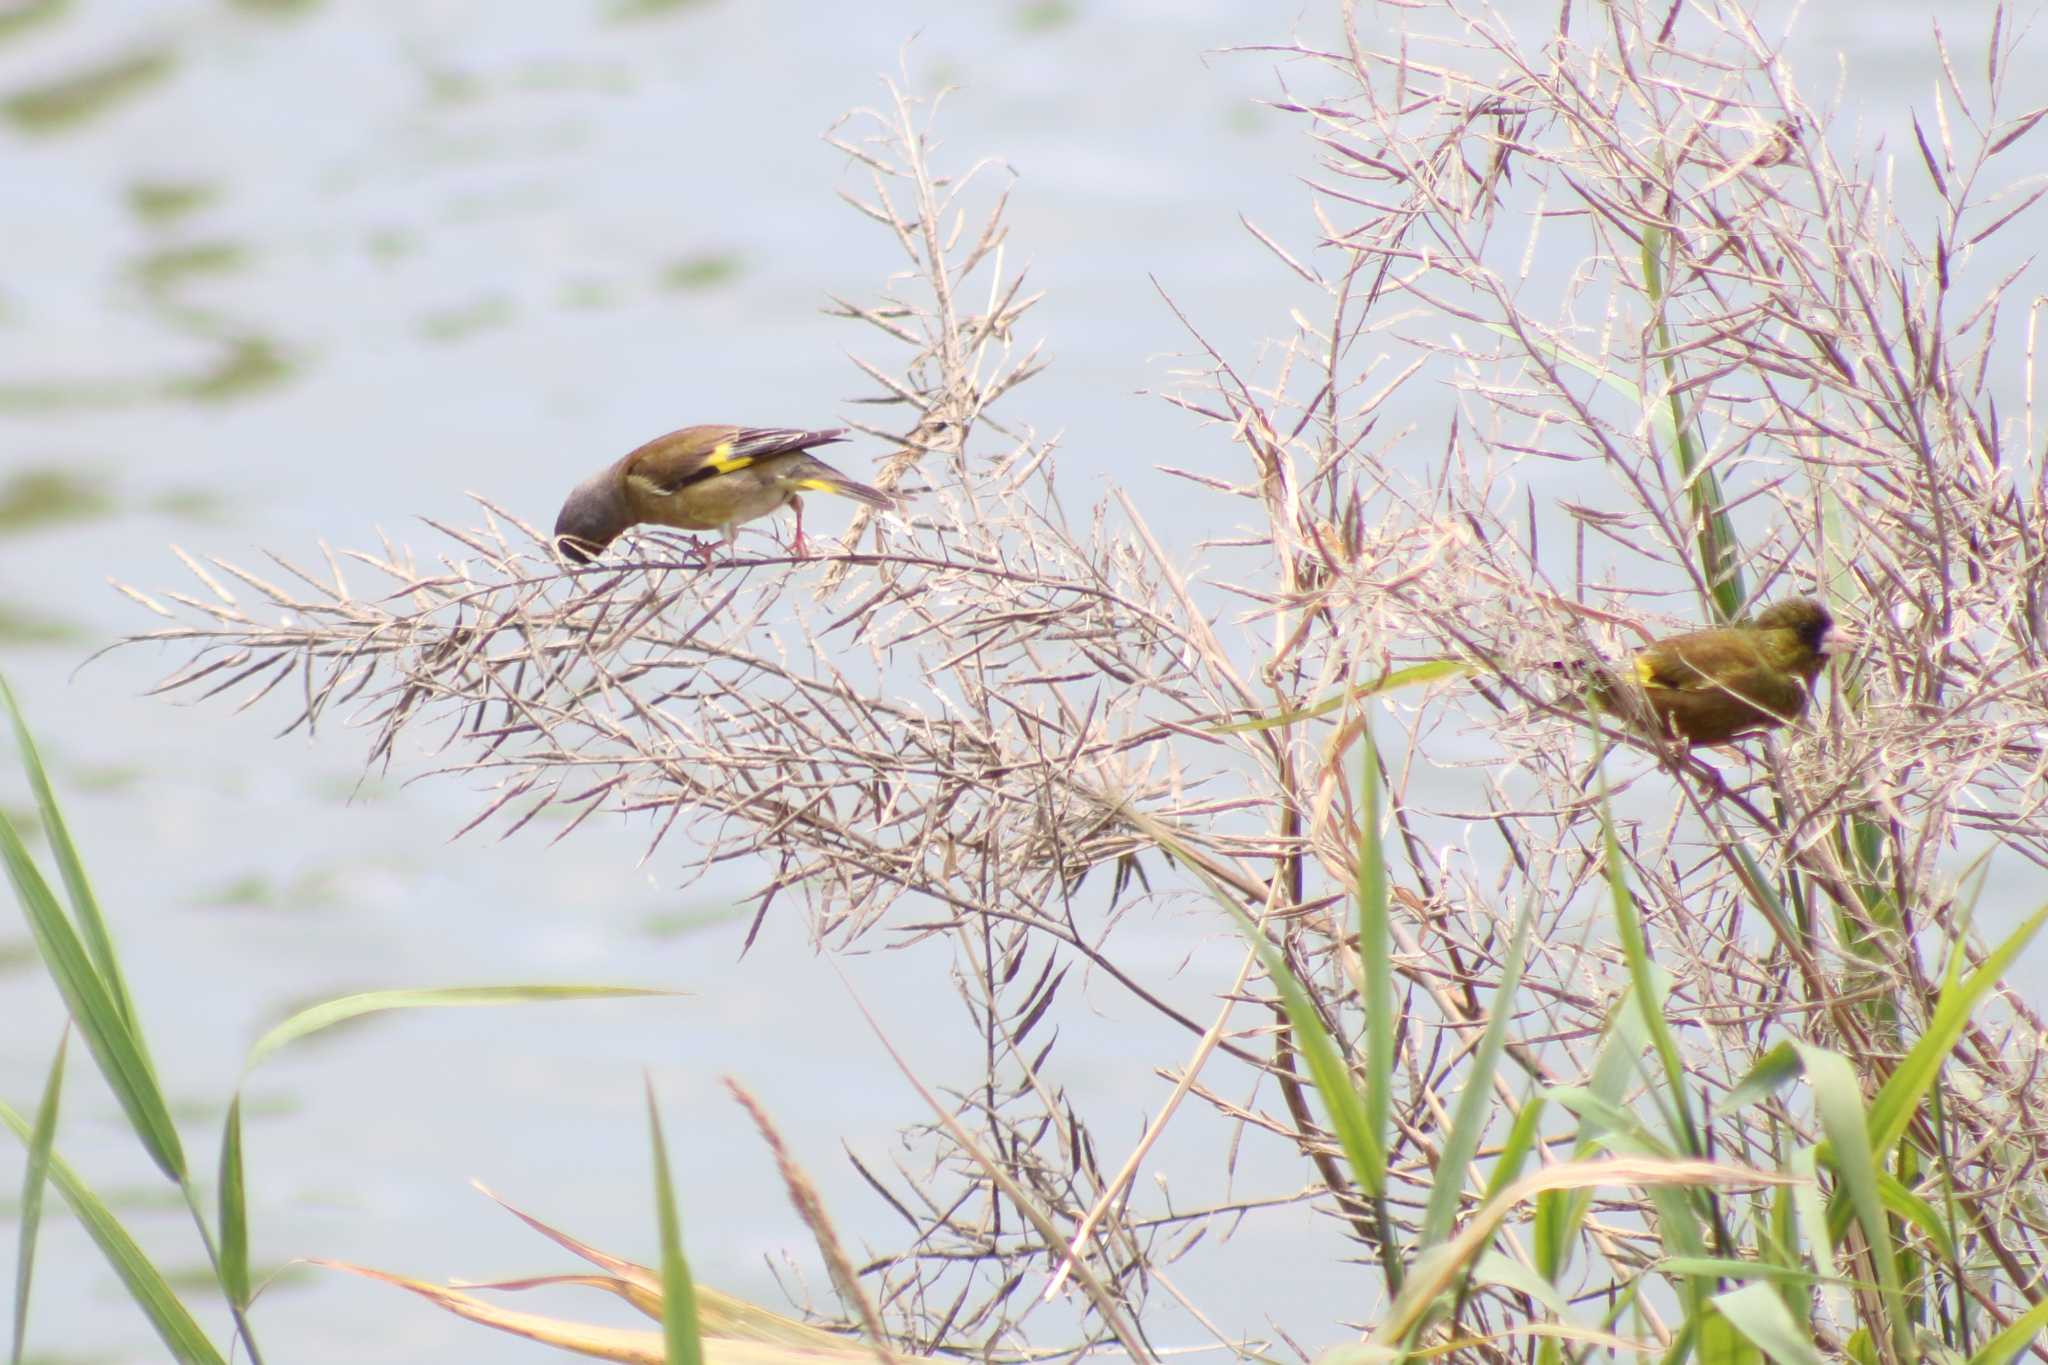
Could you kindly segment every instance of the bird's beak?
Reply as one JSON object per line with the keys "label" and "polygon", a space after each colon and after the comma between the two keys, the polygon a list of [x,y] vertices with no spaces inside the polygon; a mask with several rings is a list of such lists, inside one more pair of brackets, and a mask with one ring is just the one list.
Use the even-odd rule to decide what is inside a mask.
{"label": "bird's beak", "polygon": [[1855,654],[1863,645],[1863,638],[1850,628],[1837,624],[1831,626],[1823,639],[1820,652],[1826,657],[1845,657]]}
{"label": "bird's beak", "polygon": [[557,538],[554,543],[557,550],[565,559],[575,564],[584,565],[593,562],[594,556],[587,547],[588,543],[577,537],[565,535]]}

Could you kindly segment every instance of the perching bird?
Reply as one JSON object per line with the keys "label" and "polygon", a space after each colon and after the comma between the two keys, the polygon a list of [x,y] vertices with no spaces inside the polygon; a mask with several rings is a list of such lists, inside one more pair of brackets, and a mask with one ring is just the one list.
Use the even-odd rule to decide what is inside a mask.
{"label": "perching bird", "polygon": [[737,526],[788,505],[796,510],[795,552],[803,553],[800,492],[833,492],[881,509],[895,505],[892,496],[848,478],[807,453],[812,448],[844,439],[844,429],[809,431],[786,428],[750,428],[698,424],[650,441],[572,489],[557,518],[554,541],[562,554],[576,563],[588,563],[628,527],[647,522],[693,531],[719,530],[729,543]]}
{"label": "perching bird", "polygon": [[1749,621],[1679,635],[1653,642],[1635,656],[1633,676],[1625,684],[1605,669],[1594,674],[1588,688],[1601,706],[1641,729],[1682,740],[1688,747],[1722,743],[1743,734],[1778,727],[1802,715],[1831,645],[1839,647],[1830,613],[1813,598],[1795,598],[1776,603]]}

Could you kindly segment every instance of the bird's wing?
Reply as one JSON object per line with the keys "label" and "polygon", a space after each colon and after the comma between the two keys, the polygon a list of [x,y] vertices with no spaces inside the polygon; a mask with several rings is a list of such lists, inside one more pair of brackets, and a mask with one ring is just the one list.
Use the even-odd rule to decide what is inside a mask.
{"label": "bird's wing", "polygon": [[844,439],[844,429],[810,430],[787,428],[708,428],[688,428],[644,446],[630,466],[630,476],[643,482],[656,494],[668,496],[691,484]]}
{"label": "bird's wing", "polygon": [[1796,715],[1804,703],[1804,689],[1798,676],[1771,665],[1756,639],[1746,632],[1724,629],[1680,636],[1651,646],[1636,657],[1636,679],[1651,692],[1730,695],[1746,699],[1778,715]]}
{"label": "bird's wing", "polygon": [[1652,644],[1634,657],[1636,681],[1647,688],[1681,691],[1722,690],[1729,680],[1760,668],[1763,662],[1750,641],[1735,632],[1724,629],[1683,634]]}

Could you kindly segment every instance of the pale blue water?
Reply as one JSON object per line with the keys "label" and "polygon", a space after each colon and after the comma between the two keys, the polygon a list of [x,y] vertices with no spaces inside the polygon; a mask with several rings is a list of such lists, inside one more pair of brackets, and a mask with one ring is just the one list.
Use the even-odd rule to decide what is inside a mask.
{"label": "pale blue water", "polygon": [[[747,882],[735,873],[686,887],[636,829],[446,842],[474,808],[461,782],[373,783],[351,804],[360,738],[272,739],[278,712],[174,707],[141,695],[170,656],[129,650],[71,674],[87,648],[152,622],[103,583],[180,584],[167,542],[253,564],[265,546],[311,561],[318,545],[424,538],[416,516],[467,521],[473,489],[544,522],[569,482],[648,436],[693,419],[830,425],[865,384],[843,355],[869,338],[817,312],[827,291],[863,297],[895,263],[886,241],[833,198],[861,183],[818,135],[907,54],[915,85],[957,82],[942,133],[951,157],[999,156],[1018,172],[1010,253],[1050,295],[1028,322],[1057,360],[1010,411],[1064,437],[1068,496],[1091,501],[1113,482],[1158,490],[1151,463],[1227,467],[1226,439],[1150,396],[1187,342],[1147,275],[1234,348],[1286,330],[1301,289],[1242,232],[1241,211],[1299,243],[1314,231],[1300,182],[1313,163],[1294,124],[1251,103],[1275,92],[1276,59],[1213,50],[1287,36],[1294,9],[1085,0],[1041,31],[1020,6],[687,4],[639,23],[605,22],[603,4],[321,3],[285,18],[194,0],[79,6],[0,40],[0,97],[130,52],[163,54],[155,81],[93,118],[39,133],[0,123],[0,471],[67,469],[112,502],[107,514],[0,535],[0,606],[34,606],[77,634],[61,645],[0,644],[0,660],[43,741],[118,934],[196,1165],[206,1166],[247,1044],[292,1006],[366,987],[541,980],[635,981],[692,992],[686,999],[391,1017],[280,1056],[250,1082],[249,1158],[256,1259],[323,1254],[432,1278],[489,1278],[575,1269],[467,1187],[472,1177],[603,1247],[652,1256],[642,1074],[665,1101],[695,1270],[705,1282],[776,1304],[771,1264],[792,1257],[824,1300],[815,1256],[748,1121],[716,1084],[729,1071],[763,1096],[855,1245],[895,1247],[901,1227],[846,1167],[842,1141],[884,1166],[917,1102],[869,1038],[840,970],[927,1077],[972,1076],[975,1040],[929,1026],[949,960],[938,946],[827,961],[811,953],[788,900],[743,962],[734,921],[662,935],[662,919],[723,910]],[[258,1305],[260,1336],[273,1362],[559,1358],[371,1284],[311,1273]],[[1370,1304],[1325,1222],[1295,1212],[1249,1222],[1225,1251],[1172,1272],[1228,1329],[1255,1333],[1271,1317],[1315,1347]],[[1062,1039],[1066,1084],[1098,1115],[1112,1168],[1167,1089],[1148,1069],[1188,1047],[1093,985]],[[155,1361],[162,1350],[74,1223],[45,1225],[31,1343],[65,1359]],[[1847,53],[1850,99],[1888,130],[1934,78],[1915,5],[1806,15],[1795,62]],[[18,963],[0,975],[0,1099],[32,1107],[62,1016],[41,971]],[[103,1191],[153,1190],[153,1174],[79,1051],[60,1146]],[[1183,918],[1119,930],[1194,1013],[1237,964],[1224,926]],[[1219,1165],[1216,1126],[1186,1125],[1154,1164],[1197,1189]],[[123,1204],[150,1251],[177,1267],[200,1259],[183,1217]],[[138,217],[128,191],[142,181],[208,186],[209,201],[170,222]],[[1298,1162],[1252,1141],[1239,1188],[1284,1193],[1305,1178]],[[514,1304],[622,1322],[611,1304],[569,1295]],[[236,354],[277,357],[277,382],[224,368]],[[1159,528],[1193,543],[1182,501],[1160,503]],[[19,1187],[17,1148],[0,1141],[0,1191]],[[1161,1343],[1203,1339],[1168,1313]],[[0,947],[24,937],[0,912]]]}

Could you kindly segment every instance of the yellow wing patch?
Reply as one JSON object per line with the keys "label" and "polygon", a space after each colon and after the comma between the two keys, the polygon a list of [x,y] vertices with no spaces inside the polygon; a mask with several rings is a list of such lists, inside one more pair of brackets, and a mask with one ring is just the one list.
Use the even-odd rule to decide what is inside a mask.
{"label": "yellow wing patch", "polygon": [[1656,684],[1656,669],[1650,660],[1644,655],[1638,655],[1635,661],[1635,670],[1640,684],[1646,687]]}
{"label": "yellow wing patch", "polygon": [[733,442],[726,441],[718,444],[705,457],[704,463],[720,473],[730,473],[750,466],[756,462],[752,456],[735,456]]}
{"label": "yellow wing patch", "polygon": [[830,492],[836,493],[840,486],[832,481],[814,478],[806,478],[794,481],[797,487],[807,490]]}

